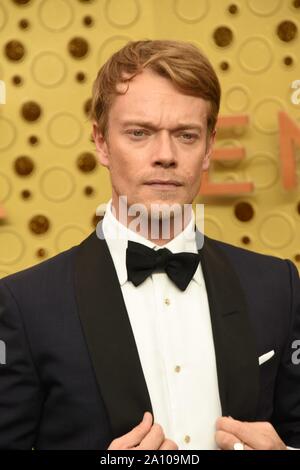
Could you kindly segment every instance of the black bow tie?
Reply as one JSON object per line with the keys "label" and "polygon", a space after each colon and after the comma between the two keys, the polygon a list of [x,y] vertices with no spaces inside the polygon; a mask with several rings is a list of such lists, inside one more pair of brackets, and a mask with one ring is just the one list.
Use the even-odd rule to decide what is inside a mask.
{"label": "black bow tie", "polygon": [[168,276],[177,286],[180,290],[184,291],[187,287],[193,276],[197,268],[200,259],[199,254],[185,252],[173,254],[170,250],[163,248],[156,251],[142,244],[130,241],[128,241],[128,245],[126,253],[126,263],[128,279],[130,281],[136,286],[140,284],[150,275],[155,271],[165,271]]}

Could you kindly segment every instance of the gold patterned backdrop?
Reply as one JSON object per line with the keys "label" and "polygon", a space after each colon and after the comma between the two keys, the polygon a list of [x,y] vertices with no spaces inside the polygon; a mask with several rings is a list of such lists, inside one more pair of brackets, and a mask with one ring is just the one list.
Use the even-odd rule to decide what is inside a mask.
{"label": "gold patterned backdrop", "polygon": [[300,52],[299,30],[300,20],[300,0],[115,0],[0,0],[0,277],[41,261],[79,242],[93,230],[97,221],[96,208],[109,200],[111,193],[107,170],[97,164],[91,134],[91,125],[87,118],[93,81],[100,65],[115,51],[131,39],[160,38],[179,39],[193,42],[206,52],[219,75],[223,93],[216,149],[204,190],[197,202],[205,202],[205,232],[211,236],[252,250],[292,259],[300,269],[300,154],[299,150],[300,132]]}

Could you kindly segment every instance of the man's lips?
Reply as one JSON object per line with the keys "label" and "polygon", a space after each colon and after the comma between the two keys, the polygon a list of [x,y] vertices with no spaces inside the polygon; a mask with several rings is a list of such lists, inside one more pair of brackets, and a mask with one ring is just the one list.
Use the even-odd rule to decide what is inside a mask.
{"label": "man's lips", "polygon": [[164,180],[154,179],[156,180],[151,180],[146,182],[145,184],[155,188],[162,189],[173,189],[176,187],[182,186],[182,185],[179,181],[175,180]]}

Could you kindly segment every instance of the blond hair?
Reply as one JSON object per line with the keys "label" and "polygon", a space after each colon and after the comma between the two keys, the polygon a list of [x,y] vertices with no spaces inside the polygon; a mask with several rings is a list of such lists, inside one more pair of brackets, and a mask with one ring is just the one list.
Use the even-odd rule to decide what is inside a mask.
{"label": "blond hair", "polygon": [[121,83],[128,83],[133,77],[147,68],[161,76],[168,78],[182,93],[202,98],[210,103],[207,121],[208,133],[212,132],[215,128],[220,105],[221,90],[218,78],[212,66],[209,61],[196,46],[186,42],[166,40],[145,40],[141,41],[131,41],[109,58],[100,69],[93,85],[91,107],[89,113],[90,119],[97,122],[100,131],[105,137],[107,130],[109,110],[115,95],[125,93],[118,90],[117,86]]}

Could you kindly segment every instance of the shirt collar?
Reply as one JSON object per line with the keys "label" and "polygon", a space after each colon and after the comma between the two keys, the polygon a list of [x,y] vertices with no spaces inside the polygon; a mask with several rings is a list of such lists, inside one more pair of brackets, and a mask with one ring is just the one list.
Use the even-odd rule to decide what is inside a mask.
{"label": "shirt collar", "polygon": [[[105,238],[111,253],[120,284],[122,287],[127,281],[126,256],[126,251],[129,240],[139,243],[154,249],[167,248],[173,253],[184,252],[188,252],[197,253],[197,250],[195,234],[195,217],[193,211],[192,212],[191,220],[182,232],[163,246],[158,245],[130,229],[117,220],[112,211],[112,199],[107,204],[105,214],[102,223],[102,227]],[[201,286],[203,279],[200,267],[200,262],[192,279]]]}

